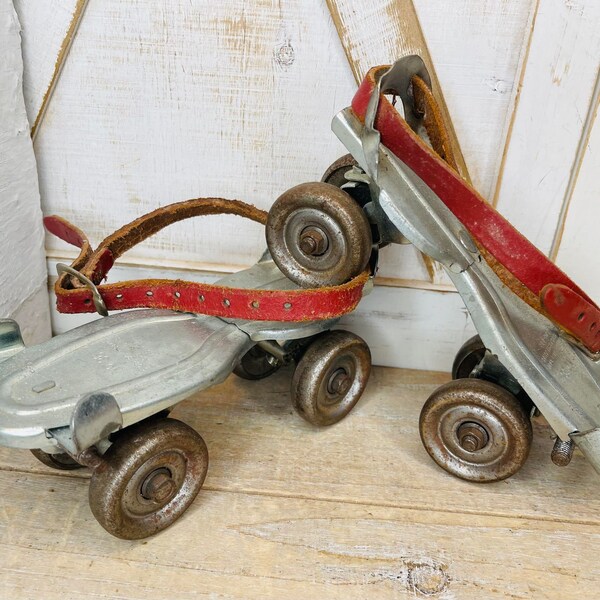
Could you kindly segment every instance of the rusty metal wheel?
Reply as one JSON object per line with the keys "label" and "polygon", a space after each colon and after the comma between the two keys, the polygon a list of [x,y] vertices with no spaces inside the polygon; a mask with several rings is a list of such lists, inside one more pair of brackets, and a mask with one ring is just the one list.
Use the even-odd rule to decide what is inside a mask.
{"label": "rusty metal wheel", "polygon": [[73,470],[85,467],[79,463],[68,454],[66,453],[62,453],[50,454],[38,449],[32,449],[31,452],[33,456],[45,465],[51,468],[59,470]]}
{"label": "rusty metal wheel", "polygon": [[473,370],[481,361],[485,355],[486,349],[480,337],[475,335],[463,344],[457,353],[452,366],[452,378],[457,379],[468,378]]}
{"label": "rusty metal wheel", "polygon": [[359,337],[349,332],[341,331],[330,331],[319,336],[307,349],[298,363],[293,376],[291,390],[292,401],[298,413],[311,424],[322,426],[334,424],[344,418],[352,409],[361,397],[367,383],[371,369],[371,355],[367,344]]}
{"label": "rusty metal wheel", "polygon": [[194,500],[203,484],[208,468],[208,451],[203,439],[197,432],[187,425],[174,419],[157,419],[136,424],[124,430],[104,455],[104,461],[93,473],[89,490],[89,499],[92,512],[102,527],[114,536],[125,539],[141,539],[161,531],[177,520]]}
{"label": "rusty metal wheel", "polygon": [[532,438],[532,426],[527,412],[512,393],[491,382],[475,379],[463,379],[450,382],[437,389],[426,402],[421,412],[419,425],[423,445],[436,463],[450,473],[460,478],[477,482],[492,482],[510,477],[522,467],[529,454]]}
{"label": "rusty metal wheel", "polygon": [[298,185],[281,195],[274,203],[269,213],[266,226],[267,245],[275,263],[287,277],[302,287],[315,287],[341,284],[358,275],[365,269],[371,255],[372,245],[371,229],[365,214],[356,201],[344,191],[330,184],[318,182]]}
{"label": "rusty metal wheel", "polygon": [[328,167],[322,177],[321,181],[327,183],[331,184],[337,187],[341,187],[349,181],[345,177],[345,173],[358,164],[351,154],[346,154],[338,159]]}
{"label": "rusty metal wheel", "polygon": [[255,345],[243,355],[233,370],[233,373],[239,377],[248,380],[258,380],[269,376],[278,370],[282,365],[270,354],[257,345]]}

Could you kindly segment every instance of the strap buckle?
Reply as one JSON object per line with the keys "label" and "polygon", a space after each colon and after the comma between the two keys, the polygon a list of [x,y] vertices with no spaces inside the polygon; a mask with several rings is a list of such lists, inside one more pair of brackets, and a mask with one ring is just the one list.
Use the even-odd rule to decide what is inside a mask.
{"label": "strap buckle", "polygon": [[75,269],[63,263],[58,263],[56,266],[57,272],[59,276],[66,272],[70,275],[73,276],[86,286],[91,291],[93,303],[96,310],[101,316],[108,316],[108,310],[102,297],[95,284],[91,280]]}

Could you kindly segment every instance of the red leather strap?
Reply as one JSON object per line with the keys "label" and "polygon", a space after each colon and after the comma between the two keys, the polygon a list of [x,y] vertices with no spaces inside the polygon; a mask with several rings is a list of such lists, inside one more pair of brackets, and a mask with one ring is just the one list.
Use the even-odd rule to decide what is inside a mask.
{"label": "red leather strap", "polygon": [[[556,284],[564,286],[580,297],[591,307],[598,309],[590,298],[564,273],[507,221],[430,148],[427,144],[416,135],[388,100],[382,94],[374,126],[380,131],[382,143],[412,169],[440,198],[473,235],[486,259],[507,285],[537,309],[543,311],[539,296],[545,286],[549,284]],[[388,67],[382,66],[369,70],[352,102],[352,109],[359,119],[364,120],[369,100],[376,87],[376,81]],[[574,334],[579,330],[570,314],[560,311],[551,315],[556,322]],[[582,343],[589,345],[581,337]]]}
{"label": "red leather strap", "polygon": [[[264,224],[267,214],[248,204],[216,198],[206,198],[171,204],[143,216],[120,229],[104,240],[93,253],[85,233],[61,217],[53,216],[44,218],[45,228],[65,241],[80,248],[81,253],[71,266],[94,282],[108,310],[139,308],[158,308],[234,318],[270,321],[302,321],[335,318],[353,310],[361,298],[363,288],[369,277],[367,271],[343,285],[313,289],[282,290],[244,289],[176,280],[140,280],[101,284],[117,258],[124,252],[169,224],[193,216],[224,213],[240,215]],[[95,312],[91,291],[75,277],[65,273],[58,278],[55,287],[58,311],[64,313]]]}
{"label": "red leather strap", "polygon": [[566,286],[558,284],[548,284],[542,289],[541,297],[544,308],[558,323],[563,323],[572,335],[581,340],[592,353],[600,352],[600,310],[588,302],[573,290]]}

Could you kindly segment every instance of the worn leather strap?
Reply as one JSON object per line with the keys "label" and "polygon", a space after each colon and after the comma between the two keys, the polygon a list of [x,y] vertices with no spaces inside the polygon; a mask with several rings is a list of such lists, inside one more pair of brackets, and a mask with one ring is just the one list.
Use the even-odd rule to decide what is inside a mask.
{"label": "worn leather strap", "polygon": [[[458,175],[445,126],[433,94],[422,80],[415,76],[412,80],[413,95],[415,100],[415,113],[423,115],[424,122],[433,150],[408,125],[385,96],[381,96],[374,127],[380,132],[382,143],[412,169],[440,198],[472,234],[482,255],[506,285],[526,302],[565,329],[593,353],[600,352],[600,309],[575,283],[519,232]],[[369,70],[352,102],[352,110],[364,122],[369,100],[376,87],[376,81],[390,67],[382,66]],[[548,293],[561,285],[562,294]]]}
{"label": "worn leather strap", "polygon": [[[244,289],[179,280],[151,279],[102,284],[113,263],[126,251],[170,224],[195,216],[218,214],[231,214],[241,216],[262,224],[266,222],[267,213],[243,202],[218,198],[200,198],[172,204],[158,209],[129,223],[102,241],[95,252],[82,231],[61,217],[49,216],[43,220],[48,231],[80,249],[80,253],[71,266],[94,283],[108,310],[139,308],[161,308],[234,318],[268,321],[302,321],[335,318],[353,310],[361,298],[363,288],[370,275],[366,272],[342,285],[315,289],[281,290]],[[55,283],[58,311],[64,313],[96,312],[91,290],[75,277],[64,272]]]}

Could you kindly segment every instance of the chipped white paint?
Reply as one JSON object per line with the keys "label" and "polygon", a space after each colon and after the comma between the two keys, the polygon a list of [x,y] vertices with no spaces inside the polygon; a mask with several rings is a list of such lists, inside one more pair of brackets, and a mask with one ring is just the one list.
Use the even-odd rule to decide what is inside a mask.
{"label": "chipped white paint", "polygon": [[505,153],[504,166],[497,190],[497,207],[518,229],[544,252],[550,253],[563,204],[569,200],[567,196],[571,177],[579,168],[577,150],[582,138],[586,136],[585,125],[599,68],[600,44],[600,3],[596,0],[540,0],[532,33],[520,91],[512,125],[512,130]]}
{"label": "chipped white paint", "polygon": [[21,58],[20,29],[18,19],[11,0],[0,0],[0,47],[2,51],[0,70],[0,303],[0,318],[11,317],[18,319],[28,341],[39,341],[49,335],[49,313],[43,243],[42,220],[35,162],[23,97],[22,84],[23,63]]}
{"label": "chipped white paint", "polygon": [[26,66],[23,79],[23,85],[27,112],[30,124],[33,125],[41,108],[43,100],[51,81],[60,50],[74,13],[78,0],[47,0],[40,2],[29,0],[13,0],[16,11],[18,15],[22,31],[22,49],[23,59]]}

